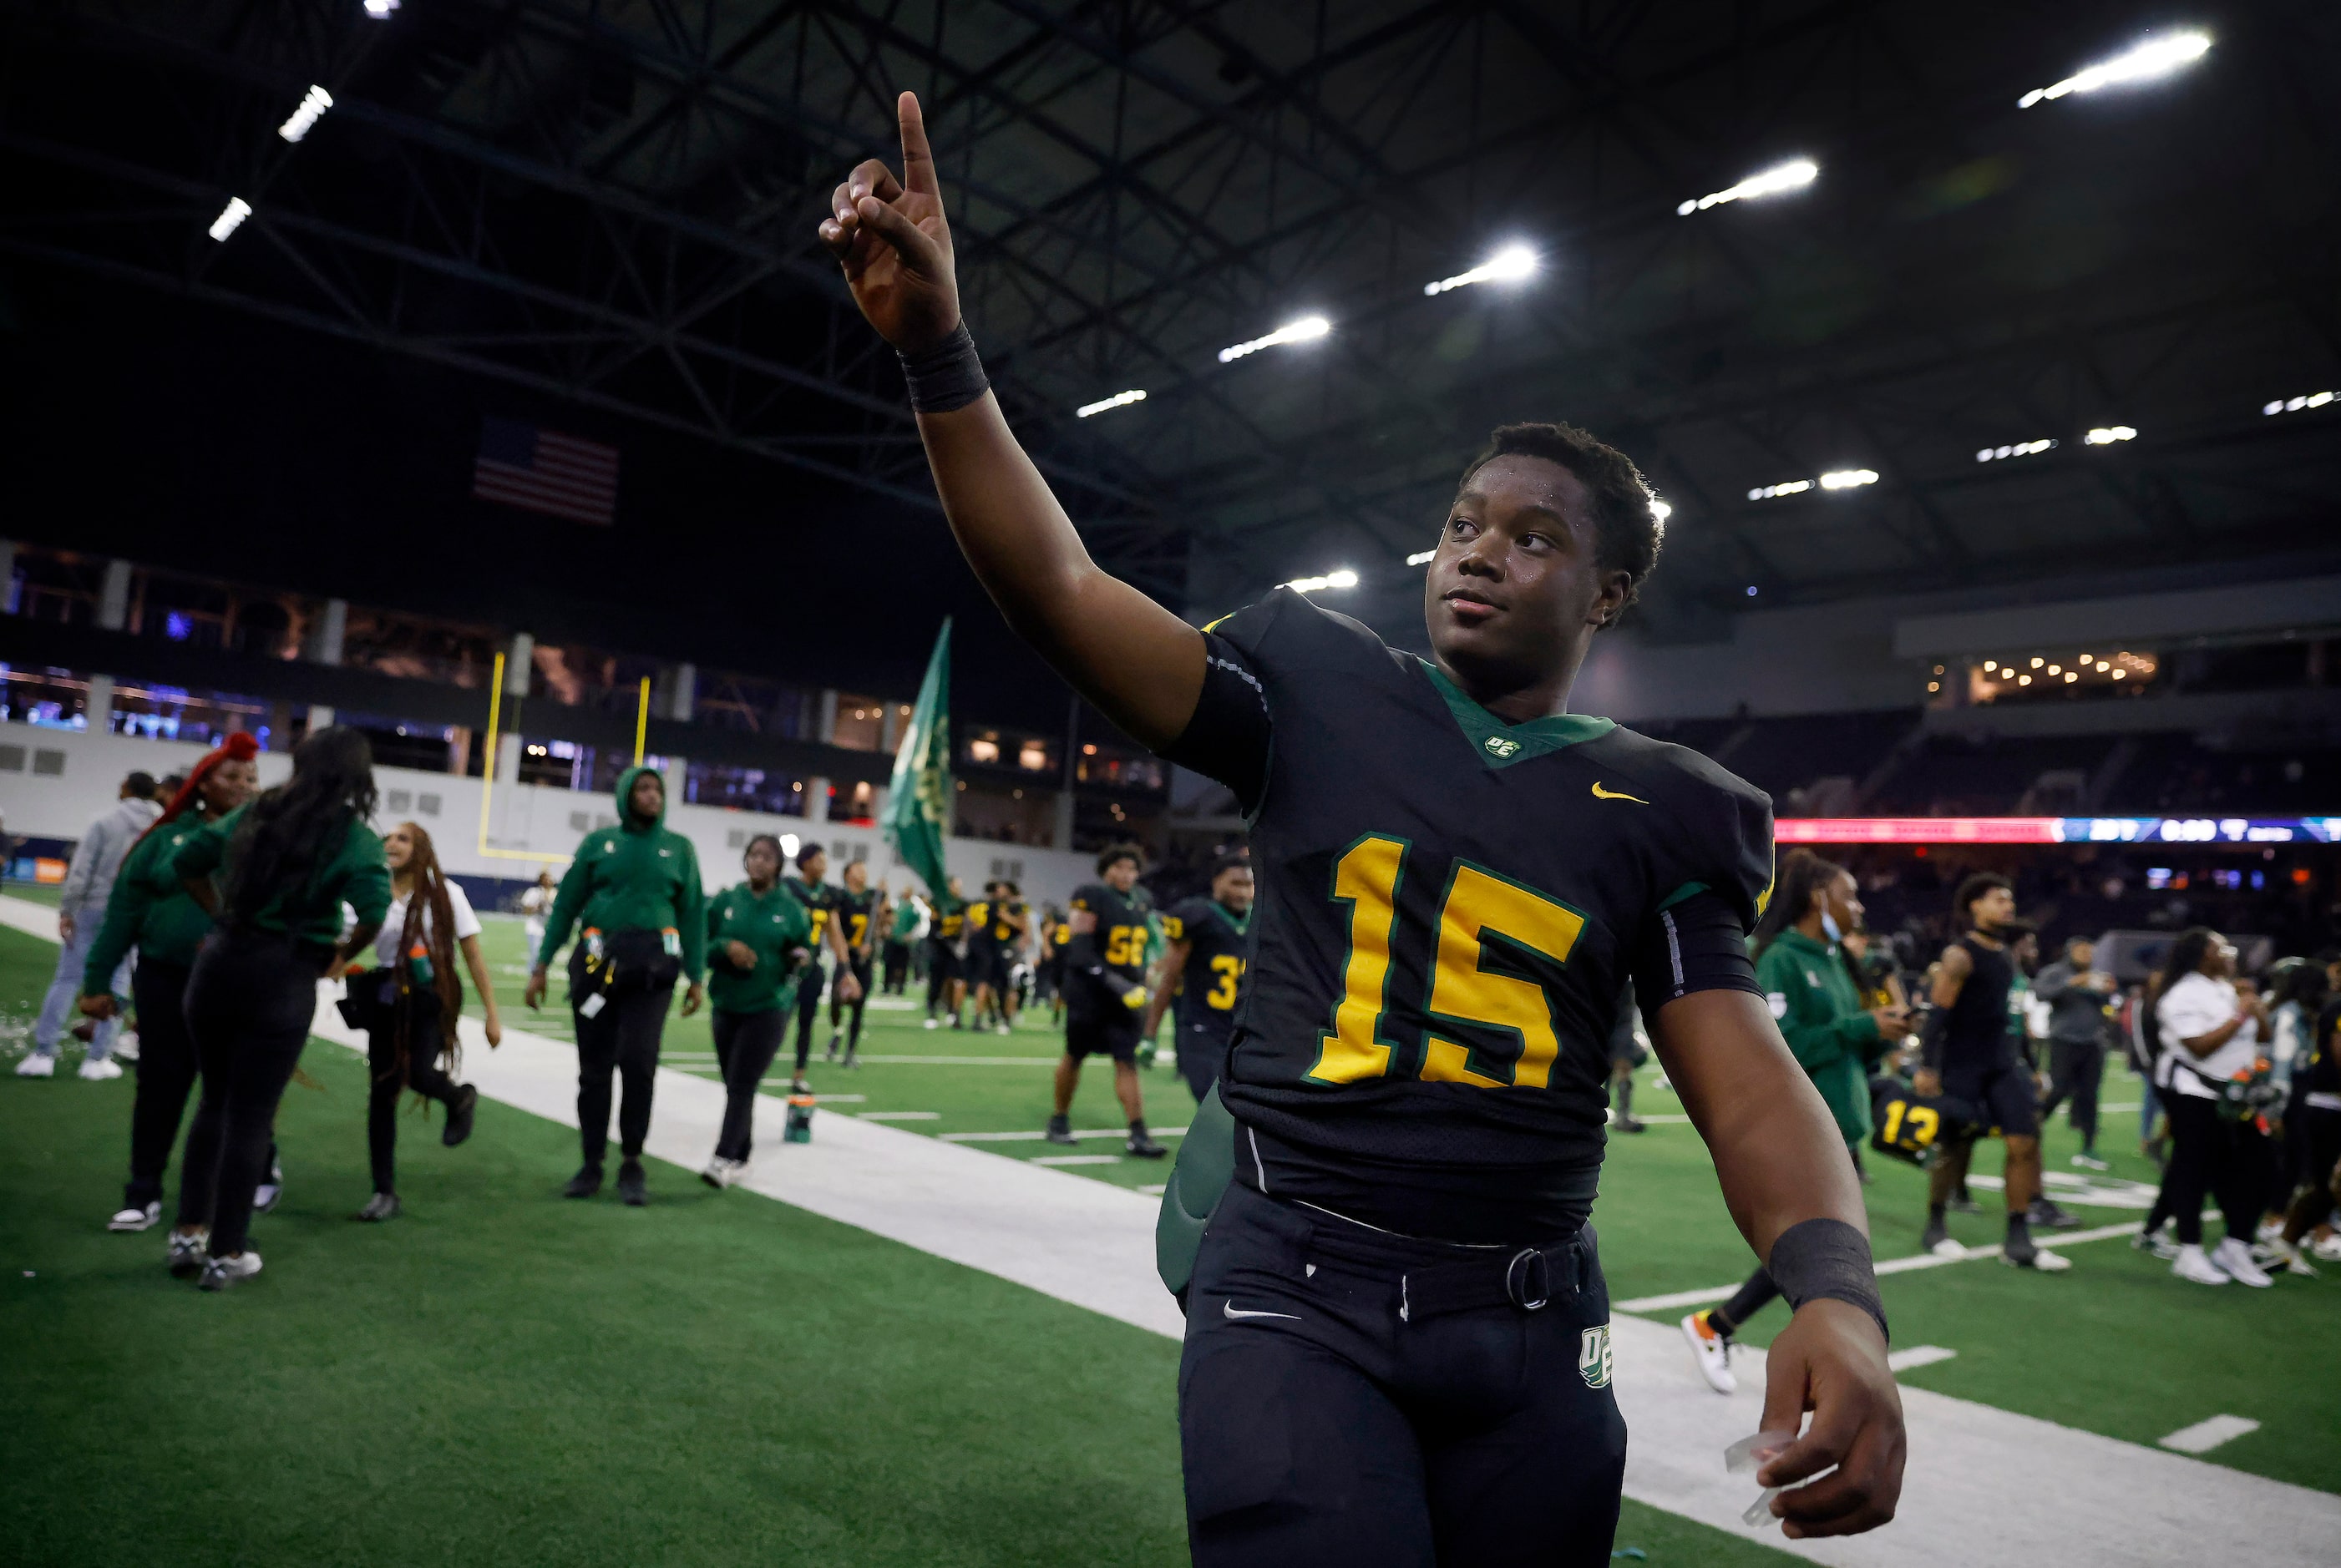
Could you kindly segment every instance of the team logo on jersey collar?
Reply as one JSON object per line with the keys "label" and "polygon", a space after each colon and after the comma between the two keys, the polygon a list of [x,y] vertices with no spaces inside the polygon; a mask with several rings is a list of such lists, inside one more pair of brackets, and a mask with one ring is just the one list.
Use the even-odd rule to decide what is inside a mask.
{"label": "team logo on jersey collar", "polygon": [[1497,758],[1509,759],[1520,750],[1522,745],[1519,741],[1499,735],[1490,735],[1484,741],[1485,749]]}
{"label": "team logo on jersey collar", "polygon": [[1598,1389],[1609,1386],[1613,1365],[1613,1353],[1609,1324],[1604,1324],[1583,1330],[1580,1338],[1579,1371],[1588,1387]]}

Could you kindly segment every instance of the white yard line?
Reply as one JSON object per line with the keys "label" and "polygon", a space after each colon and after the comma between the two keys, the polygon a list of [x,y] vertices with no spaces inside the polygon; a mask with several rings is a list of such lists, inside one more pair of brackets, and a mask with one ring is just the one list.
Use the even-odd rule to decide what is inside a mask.
{"label": "white yard line", "polygon": [[[948,1133],[938,1135],[943,1141],[967,1143],[1041,1141],[1048,1136],[1042,1130],[1011,1130],[1007,1131]],[[1075,1138],[1125,1138],[1129,1136],[1127,1128],[1075,1130],[1069,1135]],[[1151,1128],[1152,1135],[1158,1137],[1175,1137],[1184,1136],[1188,1129],[1184,1126]]]}
{"label": "white yard line", "polygon": [[[2200,1561],[2203,1541],[2256,1568],[2329,1563],[2341,1530],[2341,1498],[1916,1388],[1903,1389],[1911,1460],[1898,1521],[1882,1532],[1841,1542],[1792,1543],[1766,1529],[1765,1542],[1816,1562],[1892,1568],[1971,1568],[1979,1551],[2004,1563],[2090,1568]],[[816,1113],[812,1143],[783,1145],[784,1101],[760,1095],[756,1114],[757,1162],[742,1184],[748,1189],[1170,1338],[1183,1335],[1183,1318],[1153,1274],[1154,1200],[1131,1190],[852,1117]],[[1754,1494],[1746,1479],[1724,1474],[1721,1450],[1759,1425],[1763,1352],[1742,1353],[1740,1394],[1720,1398],[1700,1378],[1672,1325],[1620,1315],[1612,1324],[1617,1396],[1632,1433],[1625,1491],[1639,1501],[1746,1535],[1738,1517]],[[467,1018],[464,1073],[488,1098],[574,1126],[574,1048],[516,1028],[492,1052]],[[661,1184],[702,1166],[713,1146],[724,1101],[721,1086],[692,1075],[662,1070],[647,1153],[676,1168]],[[0,922],[55,939],[55,911],[0,897]],[[358,1045],[322,992],[315,1033],[354,1048]]]}
{"label": "white yard line", "polygon": [[1955,1358],[1957,1354],[1955,1350],[1940,1346],[1922,1345],[1890,1352],[1888,1360],[1889,1369],[1897,1374]]}
{"label": "white yard line", "polygon": [[878,1122],[928,1121],[941,1119],[941,1113],[930,1111],[866,1111],[856,1114],[861,1120]]}
{"label": "white yard line", "polygon": [[2261,1424],[2256,1420],[2228,1414],[2218,1414],[2168,1434],[2157,1441],[2160,1447],[2186,1454],[2199,1454],[2259,1429]]}
{"label": "white yard line", "polygon": [[[1727,1285],[1637,1298],[1612,1304],[1616,1310],[1638,1313],[1657,1313],[1726,1300],[1739,1290],[1740,1281]],[[1883,1260],[1876,1263],[1876,1273],[1882,1276],[1998,1257],[2001,1249],[1996,1245],[1965,1247],[1959,1254],[1949,1255],[1920,1254]],[[2053,1251],[2069,1245],[2134,1235],[2143,1227],[2138,1222],[2091,1229],[2044,1235],[2035,1238],[2039,1245]]]}

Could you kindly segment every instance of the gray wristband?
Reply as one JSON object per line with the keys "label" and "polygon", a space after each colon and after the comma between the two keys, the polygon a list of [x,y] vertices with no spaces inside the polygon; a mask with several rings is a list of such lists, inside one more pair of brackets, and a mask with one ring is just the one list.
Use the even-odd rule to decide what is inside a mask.
{"label": "gray wristband", "polygon": [[1765,1267],[1793,1310],[1813,1299],[1834,1299],[1854,1305],[1869,1315],[1890,1342],[1890,1334],[1878,1289],[1869,1242],[1857,1227],[1836,1218],[1812,1218],[1791,1226],[1777,1239]]}
{"label": "gray wristband", "polygon": [[979,401],[990,387],[970,333],[962,321],[950,335],[933,347],[916,355],[900,354],[910,402],[915,412],[951,412]]}

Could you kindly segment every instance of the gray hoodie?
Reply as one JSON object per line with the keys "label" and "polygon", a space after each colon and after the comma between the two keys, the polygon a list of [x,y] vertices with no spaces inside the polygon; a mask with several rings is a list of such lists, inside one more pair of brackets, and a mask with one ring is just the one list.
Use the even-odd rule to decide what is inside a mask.
{"label": "gray hoodie", "polygon": [[81,924],[101,918],[124,860],[134,845],[163,810],[151,799],[124,799],[94,821],[75,849],[61,892],[60,913]]}

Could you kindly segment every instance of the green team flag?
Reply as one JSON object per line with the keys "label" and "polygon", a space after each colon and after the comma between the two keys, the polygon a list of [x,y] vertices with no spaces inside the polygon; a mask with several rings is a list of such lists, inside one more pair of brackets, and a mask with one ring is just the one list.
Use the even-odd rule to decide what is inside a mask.
{"label": "green team flag", "polygon": [[898,749],[891,779],[885,836],[903,861],[924,881],[932,896],[943,896],[949,884],[943,852],[952,800],[949,719],[950,620],[947,617],[939,634],[910,723]]}

